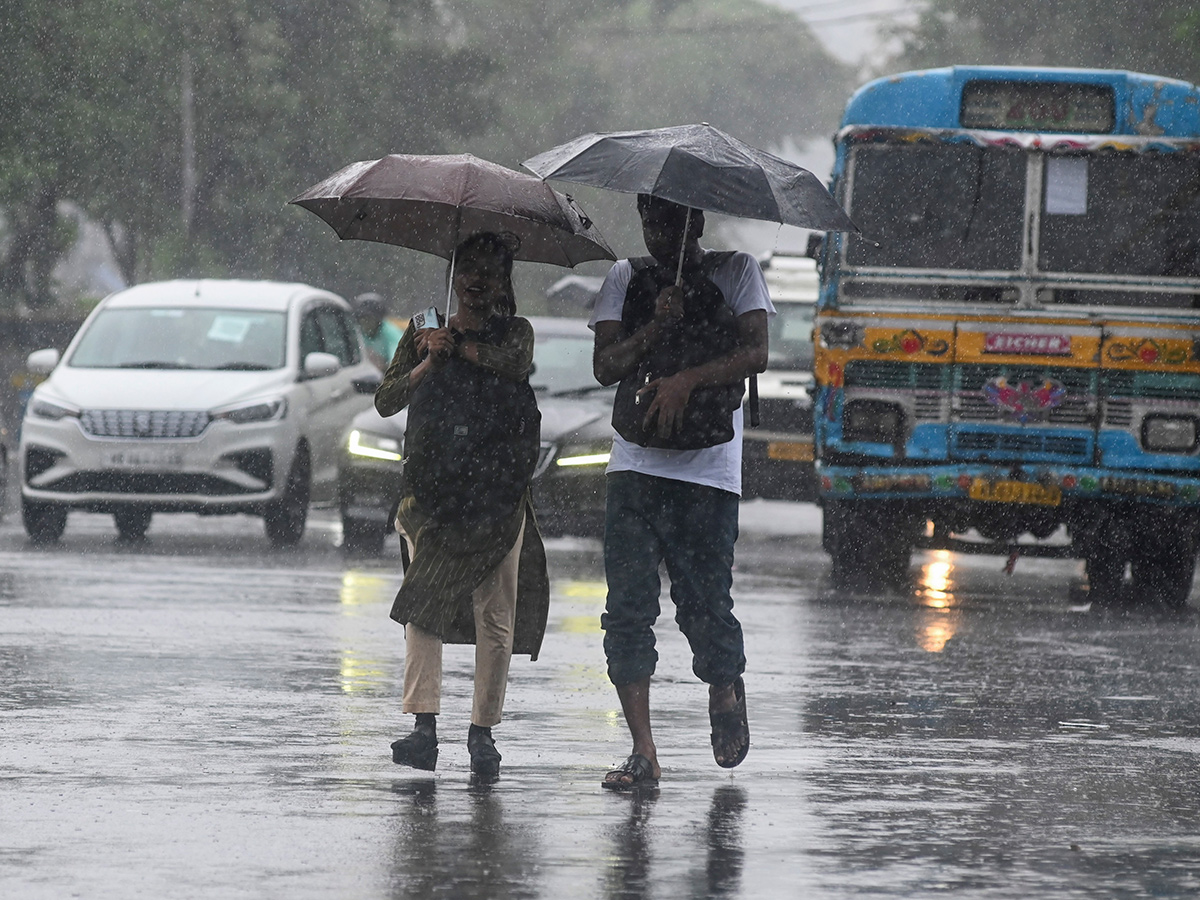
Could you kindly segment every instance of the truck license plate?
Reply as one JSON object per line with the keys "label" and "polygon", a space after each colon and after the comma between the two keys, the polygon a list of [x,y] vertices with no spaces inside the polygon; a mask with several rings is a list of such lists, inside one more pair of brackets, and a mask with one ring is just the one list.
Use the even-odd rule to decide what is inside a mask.
{"label": "truck license plate", "polygon": [[1020,503],[1056,506],[1061,503],[1062,496],[1060,488],[1056,486],[1046,486],[1038,483],[1004,480],[994,481],[976,477],[971,483],[968,494],[971,499],[991,502]]}
{"label": "truck license plate", "polygon": [[809,442],[772,441],[767,444],[767,454],[769,459],[802,462],[810,462],[814,460],[813,444]]}

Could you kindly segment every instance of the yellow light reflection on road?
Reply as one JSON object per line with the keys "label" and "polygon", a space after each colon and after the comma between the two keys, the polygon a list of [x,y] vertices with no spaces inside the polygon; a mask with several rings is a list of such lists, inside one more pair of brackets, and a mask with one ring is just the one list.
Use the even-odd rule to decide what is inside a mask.
{"label": "yellow light reflection on road", "polygon": [[917,643],[923,650],[933,653],[941,653],[957,631],[962,614],[953,591],[953,556],[949,550],[933,551],[933,560],[922,567],[918,596],[922,604],[917,627]]}
{"label": "yellow light reflection on road", "polygon": [[[364,571],[349,570],[343,573],[339,597],[343,615],[353,618],[378,615],[382,620],[386,620],[386,614],[379,610],[363,610],[359,607],[389,604],[395,595],[394,579],[380,574]],[[344,646],[340,654],[339,665],[339,683],[343,693],[359,693],[377,690],[385,686],[389,677],[385,663],[377,659],[365,658],[352,646]]]}

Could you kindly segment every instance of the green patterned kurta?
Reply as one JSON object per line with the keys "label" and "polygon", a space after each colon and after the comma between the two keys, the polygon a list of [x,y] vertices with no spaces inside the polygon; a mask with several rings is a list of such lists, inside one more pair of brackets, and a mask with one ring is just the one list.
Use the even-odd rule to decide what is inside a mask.
{"label": "green patterned kurta", "polygon": [[[420,510],[412,494],[406,491],[397,515],[398,522],[413,543],[413,557],[391,611],[391,618],[403,624],[411,622],[451,643],[475,643],[472,592],[512,549],[523,520],[525,529],[518,570],[517,606],[513,652],[537,658],[545,630],[550,599],[545,552],[528,490],[524,501],[505,522],[484,526],[435,522]],[[479,364],[515,380],[527,377],[533,350],[533,330],[527,319],[516,318],[501,346],[478,344]],[[418,362],[413,329],[407,328],[375,397],[375,405],[381,416],[393,415],[407,406],[411,395],[409,375]]]}

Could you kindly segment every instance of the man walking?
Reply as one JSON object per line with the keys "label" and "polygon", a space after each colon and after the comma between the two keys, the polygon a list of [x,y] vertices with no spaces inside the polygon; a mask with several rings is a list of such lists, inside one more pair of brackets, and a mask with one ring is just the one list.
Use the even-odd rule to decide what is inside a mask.
{"label": "man walking", "polygon": [[730,592],[741,480],[742,414],[740,403],[744,379],[767,367],[767,320],[774,312],[759,265],[748,253],[706,253],[698,243],[704,227],[703,212],[643,194],[637,200],[649,259],[618,261],[604,282],[590,324],[595,333],[594,374],[602,384],[620,383],[614,409],[615,436],[607,476],[605,555],[608,597],[602,623],[609,676],[616,688],[633,741],[633,753],[601,782],[606,789],[629,790],[655,783],[661,775],[650,720],[649,689],[657,658],[653,626],[660,612],[659,564],[665,561],[678,623],[692,648],[694,673],[708,685],[713,754],[719,766],[734,767],[744,759],[750,744],[742,676],[745,666],[741,626],[733,613]]}

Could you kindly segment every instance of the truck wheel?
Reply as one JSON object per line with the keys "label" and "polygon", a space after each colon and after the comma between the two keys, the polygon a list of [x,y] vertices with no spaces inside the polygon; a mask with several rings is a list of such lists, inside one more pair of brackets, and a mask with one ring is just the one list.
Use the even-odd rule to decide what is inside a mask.
{"label": "truck wheel", "polygon": [[827,518],[823,530],[823,541],[832,559],[831,577],[838,589],[857,588],[861,589],[896,588],[903,586],[911,563],[913,520],[908,513],[881,505],[877,508],[838,503],[826,506]]}
{"label": "truck wheel", "polygon": [[1136,559],[1131,564],[1132,588],[1135,601],[1141,603],[1159,602],[1171,609],[1182,610],[1186,608],[1193,582],[1196,561],[1194,547],[1165,547],[1150,555]]}
{"label": "truck wheel", "polygon": [[31,501],[22,498],[22,517],[25,531],[34,544],[47,544],[57,542],[64,532],[67,518],[67,507]]}
{"label": "truck wheel", "polygon": [[364,556],[377,556],[382,553],[387,535],[386,524],[349,518],[343,518],[343,549],[352,554]]}
{"label": "truck wheel", "polygon": [[288,474],[283,494],[279,499],[271,503],[264,514],[264,523],[267,536],[275,547],[290,547],[299,543],[305,530],[311,487],[311,468],[306,448],[300,447],[297,451]]}
{"label": "truck wheel", "polygon": [[143,539],[152,519],[152,511],[141,507],[122,507],[114,511],[113,516],[115,524],[121,539],[127,541],[133,541]]}
{"label": "truck wheel", "polygon": [[1085,558],[1085,569],[1088,579],[1088,598],[1094,604],[1102,606],[1115,604],[1121,599],[1126,559],[1113,553],[1099,553]]}

